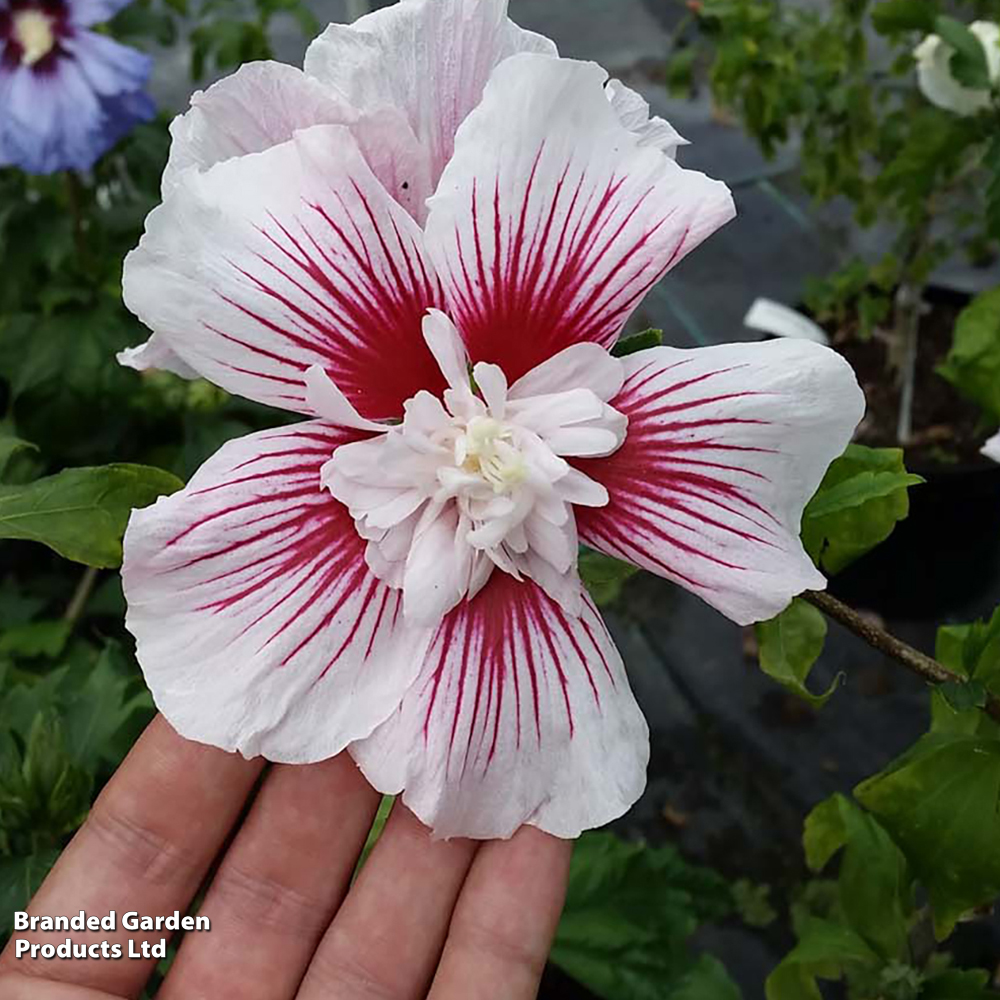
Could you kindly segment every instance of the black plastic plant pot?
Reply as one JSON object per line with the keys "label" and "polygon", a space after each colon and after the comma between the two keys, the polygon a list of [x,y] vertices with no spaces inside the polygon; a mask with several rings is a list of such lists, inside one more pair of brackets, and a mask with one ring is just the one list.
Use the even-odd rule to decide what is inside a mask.
{"label": "black plastic plant pot", "polygon": [[910,489],[910,513],[887,540],[830,581],[831,593],[853,606],[878,612],[883,616],[907,620],[938,619],[964,611],[984,598],[1000,581],[1000,465],[985,464],[966,467],[923,469],[916,467],[909,469],[925,478],[926,484]]}

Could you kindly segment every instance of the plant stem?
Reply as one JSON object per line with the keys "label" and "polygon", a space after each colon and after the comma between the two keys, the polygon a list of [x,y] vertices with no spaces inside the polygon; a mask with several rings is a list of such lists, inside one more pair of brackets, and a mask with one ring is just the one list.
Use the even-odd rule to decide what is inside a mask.
{"label": "plant stem", "polygon": [[88,567],[81,577],[63,615],[63,620],[73,626],[80,617],[92,592],[98,576],[98,569],[94,567]]}
{"label": "plant stem", "polygon": [[369,0],[347,0],[347,10],[348,22],[351,23],[370,12],[370,5]]}
{"label": "plant stem", "polygon": [[[874,648],[897,661],[932,684],[951,682],[962,684],[969,682],[967,678],[950,670],[938,661],[914,648],[865,618],[852,608],[825,592],[809,591],[801,595],[804,599],[853,632]],[[984,711],[1000,723],[1000,700],[988,693]]]}
{"label": "plant stem", "polygon": [[922,290],[920,286],[904,281],[898,288],[896,296],[896,332],[901,353],[900,379],[901,389],[897,426],[897,441],[903,447],[912,439],[912,421],[919,338],[919,330],[922,301]]}

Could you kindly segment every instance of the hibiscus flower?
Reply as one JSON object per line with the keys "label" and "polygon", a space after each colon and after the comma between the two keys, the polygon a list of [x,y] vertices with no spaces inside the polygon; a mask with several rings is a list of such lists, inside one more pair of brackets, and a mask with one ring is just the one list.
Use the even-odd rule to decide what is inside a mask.
{"label": "hibiscus flower", "polygon": [[[976,88],[967,87],[955,78],[951,70],[951,62],[957,51],[937,34],[930,34],[914,49],[919,87],[926,98],[937,106],[960,115],[972,115],[989,108],[995,100],[990,87]],[[988,77],[991,87],[1000,82],[1000,25],[986,21],[975,21],[967,27],[984,49]]]}
{"label": "hibiscus flower", "polygon": [[153,65],[149,57],[88,28],[111,17],[128,0],[0,0],[0,165],[15,165],[31,173],[43,174],[64,169],[85,170],[139,122],[153,118],[155,107],[143,90]]}
{"label": "hibiscus flower", "polygon": [[225,444],[181,492],[133,515],[125,540],[124,583],[140,662],[159,708],[185,737],[284,762],[316,761],[347,748],[376,789],[396,794],[440,836],[503,837],[527,822],[566,838],[623,814],[644,788],[649,736],[612,639],[576,574],[579,541],[687,586],[738,623],[770,618],[802,590],[825,584],[798,542],[801,512],[830,462],[846,445],[864,409],[851,368],[825,347],[793,341],[682,350],[659,346],[620,359],[609,354],[633,310],[656,281],[735,212],[726,185],[680,167],[673,157],[681,138],[644,101],[593,64],[559,59],[552,43],[509,22],[504,0],[405,0],[346,27],[333,24],[308,50],[304,72],[269,63],[250,65],[193,99],[191,111],[175,122],[163,198],[125,269],[125,301],[155,333],[124,361],[198,373],[230,391],[311,418]]}

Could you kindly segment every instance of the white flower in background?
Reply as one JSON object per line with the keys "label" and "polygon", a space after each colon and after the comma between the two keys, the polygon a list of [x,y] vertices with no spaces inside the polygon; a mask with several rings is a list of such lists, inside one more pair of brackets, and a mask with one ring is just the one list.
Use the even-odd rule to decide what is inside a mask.
{"label": "white flower in background", "polygon": [[994,437],[987,441],[982,450],[984,455],[996,462],[1000,462],[1000,434],[994,435]]}
{"label": "white flower in background", "polygon": [[[950,64],[955,49],[937,35],[933,34],[926,37],[913,52],[917,62],[918,83],[925,96],[935,105],[961,115],[975,114],[989,107],[993,99],[991,89],[972,89],[961,84],[953,77]],[[979,39],[985,51],[990,82],[995,87],[1000,80],[1000,25],[986,21],[978,21],[969,25],[969,30]]]}
{"label": "white flower in background", "polygon": [[677,581],[741,624],[770,618],[802,590],[825,585],[799,543],[800,513],[863,414],[863,398],[847,362],[819,345],[792,341],[683,350],[656,347],[619,360],[608,353],[647,289],[734,212],[726,186],[676,164],[677,133],[595,64],[559,59],[552,43],[509,22],[505,0],[405,0],[348,26],[332,25],[308,50],[304,72],[274,63],[251,64],[193,99],[191,111],[175,122],[163,198],[125,268],[125,301],[155,333],[126,363],[199,373],[227,390],[310,418],[230,442],[199,470],[185,490],[133,515],[125,540],[124,583],[140,662],[160,710],[187,737],[284,762],[312,762],[348,749],[376,789],[397,794],[441,836],[506,837],[525,821],[564,837],[605,823],[627,810],[644,788],[649,737],[610,636],[577,576],[578,541]]}

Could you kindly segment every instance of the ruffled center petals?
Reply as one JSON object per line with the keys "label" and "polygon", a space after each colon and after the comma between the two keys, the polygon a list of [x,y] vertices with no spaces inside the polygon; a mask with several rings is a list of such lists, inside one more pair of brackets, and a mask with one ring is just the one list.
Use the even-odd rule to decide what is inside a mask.
{"label": "ruffled center petals", "polygon": [[627,419],[606,401],[619,390],[624,377],[621,363],[594,345],[576,345],[540,366],[510,388],[501,368],[483,361],[471,368],[459,332],[444,313],[432,309],[423,322],[424,337],[448,384],[442,399],[422,391],[405,403],[402,423],[388,427],[363,420],[321,370],[313,368],[307,376],[308,398],[317,413],[345,426],[380,432],[375,437],[340,447],[322,469],[321,484],[348,508],[360,536],[368,541],[366,562],[380,580],[403,591],[404,616],[417,623],[436,623],[464,599],[475,597],[497,568],[518,580],[531,579],[570,614],[580,614],[582,591],[576,571],[578,540],[573,505],[601,506],[609,502],[606,489],[565,461],[567,456],[603,457],[616,451],[626,439]]}

